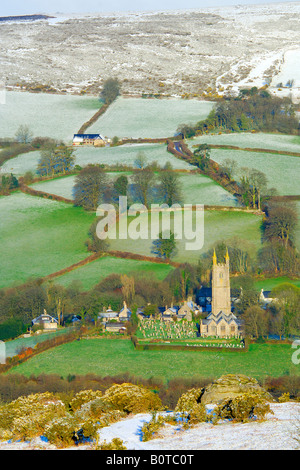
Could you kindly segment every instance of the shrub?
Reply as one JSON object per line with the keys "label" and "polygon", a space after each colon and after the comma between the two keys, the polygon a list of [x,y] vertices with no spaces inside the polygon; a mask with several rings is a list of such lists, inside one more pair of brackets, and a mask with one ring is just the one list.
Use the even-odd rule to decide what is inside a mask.
{"label": "shrub", "polygon": [[196,405],[200,402],[200,398],[202,394],[202,389],[196,389],[194,388],[189,390],[180,397],[176,406],[175,411],[178,412],[189,412]]}
{"label": "shrub", "polygon": [[30,395],[27,397],[21,397],[14,401],[0,408],[0,428],[11,431],[15,437],[22,439],[32,438],[39,435],[43,432],[45,425],[54,418],[65,416],[66,412],[64,404],[50,393],[46,392],[47,393]]}
{"label": "shrub", "polygon": [[102,396],[102,392],[100,391],[86,390],[81,390],[83,391],[78,392],[71,401],[70,404],[70,408],[74,411],[79,410],[82,405]]}
{"label": "shrub", "polygon": [[228,419],[232,420],[236,422],[246,422],[253,418],[264,419],[267,413],[273,413],[268,402],[263,398],[255,394],[245,393],[246,394],[239,395],[234,398],[230,399],[224,399],[214,410],[215,416],[214,421],[215,423],[222,419]]}
{"label": "shrub", "polygon": [[288,393],[283,393],[278,399],[279,402],[282,403],[290,401],[290,394]]}
{"label": "shrub", "polygon": [[94,450],[127,450],[126,445],[125,447],[122,440],[118,438],[114,438],[110,443],[107,443],[104,439],[104,442],[100,444],[98,442],[97,444],[94,448]]}
{"label": "shrub", "polygon": [[97,398],[89,402],[82,405],[80,409],[75,412],[76,416],[83,420],[92,418],[93,419],[98,419],[100,418],[107,413],[108,413],[113,410],[114,412],[112,404],[107,402],[102,398]]}
{"label": "shrub", "polygon": [[128,383],[124,383],[122,384],[115,384],[106,391],[103,397],[105,401],[111,404],[114,408],[127,413],[138,413],[162,409],[162,404],[160,398],[154,393],[146,388]]}
{"label": "shrub", "polygon": [[143,441],[147,441],[156,437],[159,430],[167,423],[172,424],[176,424],[176,419],[173,415],[167,416],[159,416],[154,412],[150,421],[151,422],[145,423],[144,424],[142,428],[142,435],[143,433],[142,439]]}
{"label": "shrub", "polygon": [[79,424],[78,420],[73,415],[69,415],[52,420],[49,424],[45,426],[44,435],[52,444],[59,448],[66,447],[74,444],[76,431],[78,430]]}
{"label": "shrub", "polygon": [[187,418],[187,425],[192,426],[201,422],[203,422],[207,421],[207,414],[205,405],[200,403],[196,403],[189,412]]}

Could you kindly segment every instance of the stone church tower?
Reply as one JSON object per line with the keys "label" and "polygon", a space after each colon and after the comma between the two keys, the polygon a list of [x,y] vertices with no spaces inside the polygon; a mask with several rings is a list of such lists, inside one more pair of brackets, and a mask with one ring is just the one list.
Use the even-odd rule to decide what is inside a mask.
{"label": "stone church tower", "polygon": [[231,311],[230,281],[229,272],[229,259],[228,250],[226,250],[225,263],[217,263],[217,259],[215,251],[213,256],[212,279],[212,313],[216,315],[221,311],[226,315],[230,315]]}

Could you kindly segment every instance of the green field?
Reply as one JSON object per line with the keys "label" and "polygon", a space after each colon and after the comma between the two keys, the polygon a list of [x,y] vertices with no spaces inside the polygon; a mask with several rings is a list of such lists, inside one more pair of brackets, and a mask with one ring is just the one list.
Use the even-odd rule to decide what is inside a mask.
{"label": "green field", "polygon": [[266,174],[267,180],[267,188],[276,188],[279,195],[299,195],[300,177],[300,157],[295,157],[286,155],[263,153],[265,152],[251,152],[239,150],[219,149],[211,149],[211,158],[221,165],[225,159],[232,159],[236,161],[238,165],[236,174],[233,176],[239,178],[239,170],[244,167],[254,168]]}
{"label": "green field", "polygon": [[[187,238],[176,240],[177,254],[172,258],[174,261],[196,263],[200,255],[208,250],[218,241],[225,241],[235,237],[240,238],[248,242],[250,251],[254,256],[256,251],[261,245],[261,236],[260,231],[261,217],[251,213],[230,211],[212,210],[214,211],[206,210],[204,213],[204,233],[203,226],[199,224],[199,228],[196,230],[198,235],[203,233],[204,239],[204,243],[202,247],[191,249],[186,249]],[[149,239],[144,239],[140,238],[135,240],[131,238],[123,239],[110,240],[110,249],[124,251],[151,256],[152,244],[157,235],[151,239],[150,234],[151,223],[150,214],[142,214],[135,219],[141,221],[141,235]],[[128,233],[130,233],[131,226],[131,222],[134,218],[128,217]],[[195,232],[195,213],[194,211],[192,219],[194,225],[193,229]],[[117,237],[119,232],[119,226],[117,226]],[[123,237],[125,232],[121,231]]]}
{"label": "green field", "polygon": [[83,96],[56,94],[22,92],[10,91],[5,94],[6,101],[4,106],[0,106],[0,120],[1,124],[0,137],[14,137],[14,136],[20,125],[27,125],[35,137],[50,137],[71,142],[73,138],[73,134],[77,132],[83,123],[89,120],[96,112],[100,108],[101,104],[96,96]]}
{"label": "green field", "polygon": [[194,124],[201,119],[205,119],[215,104],[209,101],[189,100],[184,100],[176,98],[159,99],[127,98],[119,97],[94,124],[86,130],[90,133],[98,133],[111,138],[115,136],[131,138],[153,138],[170,137],[174,135],[179,125],[183,123]]}
{"label": "green field", "polygon": [[67,273],[54,279],[56,283],[67,286],[74,281],[84,290],[89,290],[106,277],[113,273],[120,274],[136,274],[142,276],[153,276],[159,280],[163,280],[173,268],[169,265],[159,264],[143,261],[118,258],[106,256]]}
{"label": "green field", "polygon": [[269,291],[281,284],[286,283],[290,283],[298,287],[300,287],[300,279],[291,279],[287,277],[278,277],[276,278],[268,278],[256,281],[255,284],[255,288],[258,290],[264,289],[264,291]]}
{"label": "green field", "polygon": [[44,374],[57,374],[64,377],[70,375],[84,375],[90,373],[102,376],[113,376],[127,372],[131,374],[145,378],[155,377],[160,378],[165,382],[178,377],[190,378],[195,377],[218,377],[224,374],[233,373],[245,374],[258,379],[268,376],[279,376],[287,374],[300,374],[300,366],[293,365],[291,358],[293,351],[289,344],[250,344],[249,352],[191,351],[136,351],[130,340],[97,339],[85,339],[56,347],[46,351],[11,369],[9,373],[13,374],[18,373],[26,376]]}
{"label": "green field", "polygon": [[[85,166],[90,163],[93,164],[118,165],[133,166],[138,154],[142,152],[147,159],[148,165],[156,161],[162,168],[167,162],[171,163],[174,169],[193,169],[194,167],[184,161],[177,158],[167,152],[166,144],[127,144],[122,146],[97,148],[95,147],[77,147],[74,154],[76,165]],[[23,175],[28,171],[36,173],[40,155],[40,151],[35,151],[22,154],[4,163],[2,167],[3,172],[12,173],[18,176]]]}
{"label": "green field", "polygon": [[0,198],[1,244],[0,287],[5,287],[22,283],[31,277],[41,277],[66,267],[83,259],[89,255],[84,244],[90,226],[95,217],[93,213],[87,213],[81,208],[58,202],[32,196],[17,192],[9,196]]}

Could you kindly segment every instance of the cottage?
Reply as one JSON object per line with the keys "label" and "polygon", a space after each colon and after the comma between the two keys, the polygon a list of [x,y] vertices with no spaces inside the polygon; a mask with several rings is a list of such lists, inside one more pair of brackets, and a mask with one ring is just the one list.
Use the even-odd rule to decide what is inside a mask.
{"label": "cottage", "polygon": [[56,330],[58,325],[58,320],[51,316],[44,310],[43,314],[37,317],[32,320],[32,326],[39,326],[40,329],[51,330]]}
{"label": "cottage", "polygon": [[128,308],[126,303],[124,300],[122,309],[118,312],[112,310],[110,305],[108,309],[104,309],[104,311],[98,314],[98,320],[100,320],[105,323],[106,322],[115,321],[124,322],[129,321],[132,314],[131,310]]}
{"label": "cottage", "polygon": [[263,308],[266,308],[270,303],[275,302],[278,300],[275,298],[270,297],[271,291],[264,291],[262,288],[260,293],[259,300],[259,301]]}
{"label": "cottage", "polygon": [[98,147],[102,147],[106,145],[106,140],[99,134],[74,134],[73,139],[73,144],[74,146],[87,145],[92,145]]}

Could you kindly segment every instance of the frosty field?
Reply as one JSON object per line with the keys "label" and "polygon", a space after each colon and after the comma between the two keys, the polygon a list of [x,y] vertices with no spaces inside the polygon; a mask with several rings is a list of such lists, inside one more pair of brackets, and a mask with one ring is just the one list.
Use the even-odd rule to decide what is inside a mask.
{"label": "frosty field", "polygon": [[209,101],[187,100],[174,98],[164,99],[122,98],[118,98],[100,118],[91,126],[86,130],[90,133],[100,133],[111,138],[115,136],[133,138],[161,138],[174,136],[179,125],[183,123],[187,123],[194,124],[207,116],[213,107],[214,103]]}
{"label": "frosty field", "polygon": [[99,108],[101,104],[96,96],[84,96],[51,94],[47,93],[33,93],[25,92],[7,91],[5,94],[5,104],[0,106],[0,138],[7,137],[13,138],[20,124],[28,126],[35,137],[49,137],[63,140],[67,142],[71,142],[73,138],[73,134],[77,132],[83,123],[92,117]]}
{"label": "frosty field", "polygon": [[84,245],[89,227],[94,219],[94,214],[86,213],[79,207],[75,208],[70,205],[19,193],[15,193],[9,196],[0,198],[1,242],[2,249],[0,271],[0,287],[4,287],[21,284],[31,277],[41,277],[66,267],[83,259],[88,255]]}
{"label": "frosty field", "polygon": [[[182,174],[178,173],[183,199],[182,203],[191,204],[219,205],[222,206],[239,206],[237,199],[223,188],[208,177],[200,174]],[[40,182],[32,184],[31,187],[36,190],[58,195],[69,199],[73,199],[73,188],[75,180],[75,176],[70,176],[53,179],[49,181]],[[112,172],[107,174],[113,181],[122,174],[126,174],[130,184],[132,172]]]}
{"label": "frosty field", "polygon": [[[92,164],[119,165],[133,166],[138,154],[141,152],[146,156],[148,164],[156,162],[163,167],[167,162],[171,163],[174,169],[190,169],[194,167],[175,157],[171,154],[167,152],[166,145],[162,144],[129,144],[116,147],[105,147],[101,148],[87,147],[76,148],[74,155],[76,165],[85,166],[90,163]],[[18,176],[22,175],[29,171],[36,173],[37,167],[40,157],[40,151],[34,151],[29,153],[23,154],[9,160],[0,168],[0,172],[5,173],[11,172]]]}
{"label": "frosty field", "polygon": [[205,143],[209,145],[229,145],[238,146],[242,148],[253,148],[290,151],[300,153],[300,136],[261,133],[263,132],[253,133],[242,133],[216,134],[209,134],[197,137],[194,138],[188,141],[190,148],[194,145],[199,145]]}
{"label": "frosty field", "polygon": [[[261,244],[260,228],[261,218],[258,216],[250,213],[213,210],[214,211],[206,210],[204,214],[204,245],[200,248],[189,250],[186,249],[187,238],[176,240],[176,245],[177,251],[172,260],[179,262],[185,262],[196,263],[201,253],[205,252],[211,248],[215,242],[228,240],[234,237],[242,239],[249,243],[250,252],[254,255]],[[141,233],[148,238],[135,240],[130,238],[122,239],[110,240],[110,249],[115,250],[120,250],[148,256],[155,256],[152,252],[152,246],[153,240],[150,235],[150,215],[142,214],[140,219],[141,227]],[[195,230],[195,213],[193,213],[193,223],[194,225],[193,230]],[[128,228],[132,220],[129,216],[128,221]],[[200,235],[201,228],[196,232]],[[149,232],[147,235],[147,222]],[[171,224],[171,229],[174,230]],[[124,235],[122,230],[122,237]]]}
{"label": "frosty field", "polygon": [[[211,158],[221,165],[225,159],[233,159],[238,163],[237,172],[243,167],[254,168],[264,173],[268,179],[267,186],[269,188],[276,188],[279,195],[299,195],[300,176],[300,157],[296,157],[285,155],[264,153],[262,152],[251,152],[239,150],[219,149],[211,149]],[[239,175],[234,174],[234,178]]]}

